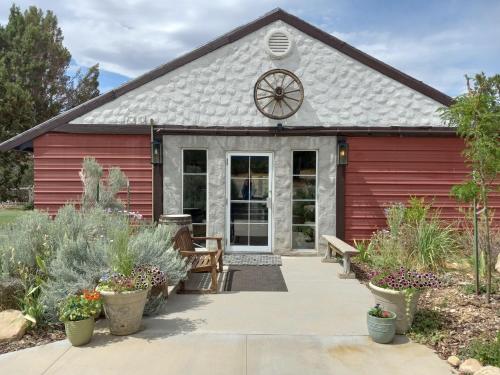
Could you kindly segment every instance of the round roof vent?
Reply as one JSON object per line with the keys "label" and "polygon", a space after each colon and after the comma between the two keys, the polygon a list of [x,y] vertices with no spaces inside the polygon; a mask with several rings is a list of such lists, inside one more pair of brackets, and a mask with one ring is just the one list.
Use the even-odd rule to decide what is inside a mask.
{"label": "round roof vent", "polygon": [[290,52],[292,48],[292,40],[291,36],[287,31],[283,30],[272,30],[266,35],[265,42],[265,46],[268,53],[272,58],[280,59],[286,57]]}

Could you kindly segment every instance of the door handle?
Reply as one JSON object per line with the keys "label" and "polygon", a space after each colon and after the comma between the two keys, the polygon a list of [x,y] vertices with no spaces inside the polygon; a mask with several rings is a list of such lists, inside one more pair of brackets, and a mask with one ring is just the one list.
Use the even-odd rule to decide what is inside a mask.
{"label": "door handle", "polygon": [[266,200],[266,205],[269,210],[272,206],[272,200],[269,196]]}

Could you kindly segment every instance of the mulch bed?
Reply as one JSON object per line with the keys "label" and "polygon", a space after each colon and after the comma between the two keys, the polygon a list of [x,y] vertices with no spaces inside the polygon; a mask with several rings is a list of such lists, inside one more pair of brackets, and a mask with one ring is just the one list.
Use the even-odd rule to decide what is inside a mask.
{"label": "mulch bed", "polygon": [[65,339],[66,337],[64,330],[64,325],[60,324],[52,324],[42,327],[35,327],[34,329],[28,330],[24,336],[20,340],[7,343],[0,343],[0,354],[45,344]]}
{"label": "mulch bed", "polygon": [[[465,294],[464,286],[473,282],[472,276],[461,272],[454,271],[447,273],[443,276],[445,287],[438,289],[430,289],[424,292],[419,300],[418,307],[419,311],[425,309],[436,311],[443,326],[440,331],[442,338],[436,342],[426,344],[431,348],[444,360],[451,355],[459,355],[462,349],[468,346],[471,341],[477,338],[484,338],[493,339],[500,330],[500,294],[493,294],[489,305],[486,301],[485,295]],[[367,284],[370,278],[371,268],[364,263],[353,262],[352,268],[358,278],[362,283]]]}

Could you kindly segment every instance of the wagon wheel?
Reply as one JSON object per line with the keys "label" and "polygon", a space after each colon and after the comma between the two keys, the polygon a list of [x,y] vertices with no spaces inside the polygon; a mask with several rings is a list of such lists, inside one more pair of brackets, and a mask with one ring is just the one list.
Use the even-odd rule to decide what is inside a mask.
{"label": "wagon wheel", "polygon": [[297,76],[287,70],[281,69],[273,69],[263,74],[257,81],[254,88],[254,101],[259,111],[264,115],[273,119],[285,119],[295,114],[302,104],[304,96],[303,86]]}

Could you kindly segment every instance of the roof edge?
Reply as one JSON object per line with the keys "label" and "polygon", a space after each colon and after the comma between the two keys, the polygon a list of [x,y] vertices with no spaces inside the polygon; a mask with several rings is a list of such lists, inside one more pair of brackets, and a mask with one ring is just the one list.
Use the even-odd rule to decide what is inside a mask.
{"label": "roof edge", "polygon": [[7,140],[0,144],[0,151],[6,151],[17,147],[45,133],[67,124],[71,121],[129,92],[211,52],[228,44],[232,43],[253,32],[273,22],[280,20],[298,29],[311,37],[321,41],[329,46],[338,50],[348,56],[446,106],[450,105],[453,99],[440,91],[359,50],[343,41],[303,20],[279,8],[276,8],[257,19],[235,29],[196,49],[123,84],[116,88],[77,106],[27,130]]}

